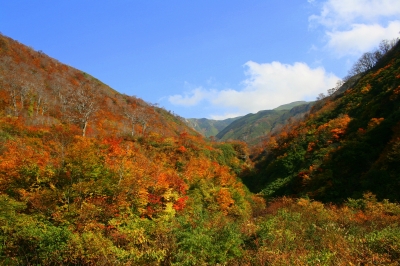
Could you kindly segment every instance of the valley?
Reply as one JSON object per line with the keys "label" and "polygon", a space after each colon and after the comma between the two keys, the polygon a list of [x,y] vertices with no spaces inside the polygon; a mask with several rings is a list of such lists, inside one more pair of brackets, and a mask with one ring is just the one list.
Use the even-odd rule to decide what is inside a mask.
{"label": "valley", "polygon": [[396,43],[380,54],[371,68],[354,70],[339,86],[313,102],[294,102],[277,108],[226,120],[185,119],[140,98],[119,93],[96,78],[5,36],[0,36],[0,264],[9,265],[372,265],[395,265],[400,259],[400,179],[400,43]]}

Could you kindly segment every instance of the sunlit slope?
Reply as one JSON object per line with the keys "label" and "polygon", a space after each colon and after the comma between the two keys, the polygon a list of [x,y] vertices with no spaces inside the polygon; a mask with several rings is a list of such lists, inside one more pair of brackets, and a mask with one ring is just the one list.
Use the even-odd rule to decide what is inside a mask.
{"label": "sunlit slope", "polygon": [[177,136],[181,131],[186,131],[192,134],[197,134],[184,123],[182,118],[174,116],[163,109],[135,97],[121,94],[87,73],[61,63],[40,51],[36,51],[7,37],[0,35],[0,91],[1,95],[0,107],[4,115],[19,117],[29,117],[30,124],[51,125],[70,123],[81,129],[83,134],[95,135],[107,132],[119,135],[130,135],[145,134],[150,131],[169,136]]}
{"label": "sunlit slope", "polygon": [[260,111],[255,114],[249,114],[234,121],[218,133],[216,136],[219,140],[225,141],[230,140],[239,140],[244,141],[251,145],[255,145],[260,143],[262,138],[272,131],[276,131],[282,128],[287,123],[289,118],[290,118],[294,121],[303,117],[308,112],[312,105],[312,103],[298,102],[293,103],[281,106],[273,110],[268,110]]}

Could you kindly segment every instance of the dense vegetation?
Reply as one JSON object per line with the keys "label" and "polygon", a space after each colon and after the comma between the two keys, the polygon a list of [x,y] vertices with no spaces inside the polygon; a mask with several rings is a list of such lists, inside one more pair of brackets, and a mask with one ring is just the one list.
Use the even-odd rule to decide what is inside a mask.
{"label": "dense vegetation", "polygon": [[340,89],[329,97],[320,100],[314,107],[306,120],[283,130],[279,134],[271,135],[266,139],[264,145],[265,149],[258,159],[258,167],[259,171],[245,180],[252,190],[257,191],[268,197],[288,195],[306,196],[327,202],[341,202],[349,197],[360,198],[365,191],[370,191],[377,195],[378,199],[388,199],[398,201],[400,197],[399,163],[400,103],[398,96],[400,88],[400,46],[398,45],[381,58],[373,68],[350,79],[342,87],[347,90]]}
{"label": "dense vegetation", "polygon": [[[344,200],[342,205],[323,204],[309,198],[318,198],[328,201],[338,189],[332,179],[323,179],[329,165],[320,149],[341,150],[341,144],[349,154],[355,144],[355,151],[367,152],[365,164],[353,168],[349,157],[336,157],[344,174],[361,175],[364,181],[376,182],[381,173],[387,173],[384,182],[391,186],[387,196],[377,190],[372,190],[378,198],[397,199],[395,191],[398,185],[396,118],[399,72],[398,51],[357,82],[368,89],[359,91],[356,86],[344,94],[320,102],[307,120],[297,126],[314,129],[307,144],[311,150],[297,154],[295,130],[281,133],[265,142],[269,152],[259,157],[258,171],[253,169],[246,144],[238,141],[218,142],[207,140],[185,125],[181,118],[137,98],[120,94],[89,75],[65,65],[4,36],[0,36],[0,264],[9,265],[333,265],[391,264],[400,260],[400,205],[386,200],[378,201],[374,195],[363,191],[350,182],[350,188],[335,198]],[[296,191],[294,184],[299,181],[297,170],[308,162],[307,152],[320,159],[316,172],[317,182],[300,183]],[[261,189],[263,197],[250,193],[237,176],[242,176],[252,189]],[[283,190],[308,198],[270,197],[283,194]],[[388,96],[384,110],[380,110],[380,94]],[[308,168],[308,177],[300,180],[314,180],[313,169]],[[331,184],[324,190],[313,190],[317,184]],[[345,114],[335,114],[336,106],[343,106]],[[373,159],[373,168],[360,169]],[[365,101],[370,104],[368,109],[360,108]],[[362,188],[374,188],[372,183]],[[344,199],[354,194],[355,199]]]}

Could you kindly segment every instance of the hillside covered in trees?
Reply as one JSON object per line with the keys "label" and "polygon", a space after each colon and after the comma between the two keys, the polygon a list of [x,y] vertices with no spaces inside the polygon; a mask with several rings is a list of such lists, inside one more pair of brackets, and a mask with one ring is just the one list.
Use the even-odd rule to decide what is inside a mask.
{"label": "hillside covered in trees", "polygon": [[[362,77],[348,81],[351,86],[345,91],[340,90],[318,102],[304,122],[290,124],[265,140],[264,151],[252,155],[256,160],[255,168],[245,142],[218,142],[207,140],[186,125],[183,119],[138,98],[120,94],[90,75],[61,63],[5,36],[0,36],[0,264],[13,265],[336,265],[394,264],[400,259],[400,205],[396,203],[398,184],[398,134],[399,46],[391,50],[369,71],[361,73]],[[242,181],[252,190],[260,194],[251,193]],[[323,200],[326,204],[314,200]]]}
{"label": "hillside covered in trees", "polygon": [[245,142],[250,146],[253,146],[259,144],[262,138],[271,133],[280,131],[286,124],[302,119],[307,112],[309,111],[313,104],[313,103],[300,102],[302,101],[281,106],[272,110],[266,110],[260,111],[255,114],[248,114],[236,120],[231,123],[217,134],[216,138],[223,141],[237,140]]}
{"label": "hillside covered in trees", "polygon": [[286,195],[306,196],[327,202],[345,200],[349,197],[359,198],[366,190],[376,194],[379,199],[387,199],[398,201],[400,197],[399,191],[400,187],[398,162],[399,144],[400,102],[398,96],[400,89],[400,46],[393,43],[390,50],[386,41],[381,43],[382,49],[372,53],[367,53],[361,57],[350,72],[351,76],[347,80],[338,90],[328,97],[323,96],[313,107],[306,120],[286,128],[277,134],[272,134],[265,139],[263,151],[257,159],[257,173],[244,181],[251,189],[269,197],[273,196]]}

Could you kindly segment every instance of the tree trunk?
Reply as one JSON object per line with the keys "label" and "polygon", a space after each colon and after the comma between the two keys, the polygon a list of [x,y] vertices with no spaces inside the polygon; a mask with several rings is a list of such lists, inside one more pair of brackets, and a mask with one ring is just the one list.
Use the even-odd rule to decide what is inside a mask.
{"label": "tree trunk", "polygon": [[82,135],[84,138],[86,134],[86,130],[88,122],[86,121],[85,120],[84,125],[82,131]]}

